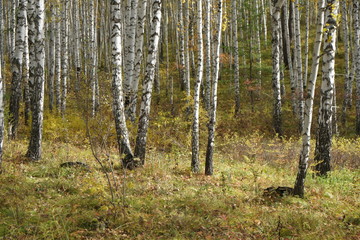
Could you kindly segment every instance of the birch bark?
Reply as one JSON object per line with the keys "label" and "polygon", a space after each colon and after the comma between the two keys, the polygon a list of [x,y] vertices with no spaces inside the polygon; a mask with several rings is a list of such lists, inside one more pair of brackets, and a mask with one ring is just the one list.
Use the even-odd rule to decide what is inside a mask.
{"label": "birch bark", "polygon": [[191,167],[193,172],[199,172],[199,118],[200,96],[200,89],[203,76],[203,51],[202,24],[203,26],[202,17],[202,1],[200,0],[197,5],[197,23],[198,45],[198,61],[197,78],[195,83],[194,92],[194,114],[192,132],[192,158]]}
{"label": "birch bark", "polygon": [[35,17],[33,23],[34,29],[29,29],[29,32],[33,32],[35,41],[34,43],[30,42],[30,44],[34,44],[33,48],[35,52],[33,54],[33,58],[30,62],[30,77],[34,83],[34,94],[32,97],[33,101],[32,114],[32,120],[30,141],[27,152],[26,156],[33,160],[40,160],[42,153],[42,141],[43,119],[44,97],[45,68],[45,35],[44,31],[45,11],[45,7],[44,0],[34,0],[30,1],[35,5]]}
{"label": "birch bark", "polygon": [[144,38],[145,28],[146,14],[147,4],[148,0],[140,0],[138,6],[137,17],[136,34],[135,51],[135,55],[134,76],[131,85],[132,92],[130,93],[128,111],[128,115],[130,119],[134,121],[136,117],[137,98],[138,88],[141,71],[141,67],[143,59],[143,52]]}
{"label": "birch bark", "polygon": [[313,113],[313,106],[315,93],[315,89],[319,66],[320,58],[320,51],[322,42],[323,34],[324,23],[325,5],[326,0],[322,0],[318,2],[318,12],[316,32],[316,38],[313,51],[311,73],[307,87],[306,99],[305,102],[304,123],[304,127],[302,133],[302,149],[300,155],[297,177],[295,182],[294,191],[294,195],[304,196],[304,185],[307,172],[310,152],[311,128]]}
{"label": "birch bark", "polygon": [[237,2],[236,0],[232,0],[232,28],[233,46],[234,66],[234,80],[235,100],[235,115],[236,117],[239,113],[240,109],[240,86],[239,81],[240,77],[239,66],[239,52],[238,31],[238,25],[237,6]]}
{"label": "birch bark", "polygon": [[135,156],[140,158],[141,164],[144,165],[145,161],[146,148],[147,140],[147,134],[149,123],[149,119],[151,103],[152,92],[154,79],[155,75],[155,71],[159,46],[159,42],[161,21],[161,0],[151,0],[152,17],[151,24],[147,62],[145,76],[143,83],[142,101],[141,103],[136,142],[135,151]]}
{"label": "birch bark", "polygon": [[353,6],[353,14],[354,36],[354,59],[355,57],[354,65],[355,69],[356,89],[356,134],[360,136],[360,27],[359,10],[359,6],[360,2],[354,1]]}
{"label": "birch bark", "polygon": [[65,115],[67,100],[68,70],[69,53],[68,52],[68,21],[68,8],[69,0],[64,0],[63,4],[62,19],[61,37],[62,41],[62,55],[61,62],[62,72],[61,93],[61,113],[63,117]]}
{"label": "birch bark", "polygon": [[274,93],[274,103],[273,122],[274,130],[278,136],[282,136],[282,113],[281,94],[280,71],[280,18],[281,8],[285,0],[272,0],[272,84]]}
{"label": "birch bark", "polygon": [[217,0],[216,3],[217,19],[215,33],[213,40],[214,51],[213,60],[212,92],[211,100],[210,105],[210,111],[209,115],[210,115],[208,126],[208,139],[206,155],[205,170],[206,175],[213,175],[213,155],[215,143],[215,131],[216,123],[217,101],[217,91],[219,74],[220,62],[220,50],[222,27],[223,0]]}
{"label": "birch bark", "polygon": [[27,11],[26,13],[27,5],[27,0],[20,0],[18,10],[16,18],[17,22],[15,40],[15,47],[12,60],[12,73],[11,90],[9,112],[9,139],[16,139],[19,122],[19,114],[21,94],[21,82],[22,72],[23,56],[25,41],[26,22],[27,16]]}
{"label": "birch bark", "polygon": [[336,47],[337,19],[339,0],[327,0],[326,3],[327,3],[325,17],[324,49],[322,67],[323,76],[322,77],[321,92],[318,125],[316,144],[315,155],[314,161],[317,163],[315,168],[319,175],[326,175],[331,169],[330,163],[331,157],[331,146],[333,130],[332,127],[333,103],[335,79],[335,59]]}
{"label": "birch bark", "polygon": [[113,106],[113,111],[115,122],[119,154],[125,153],[126,155],[123,161],[123,166],[127,168],[131,168],[133,167],[132,163],[133,155],[131,148],[129,139],[129,135],[126,123],[124,108],[124,101],[122,83],[122,69],[121,71],[122,63],[121,51],[122,47],[122,36],[121,29],[122,31],[121,20],[122,15],[121,6],[121,0],[112,0],[110,5],[111,11],[111,37],[112,59],[112,84]]}

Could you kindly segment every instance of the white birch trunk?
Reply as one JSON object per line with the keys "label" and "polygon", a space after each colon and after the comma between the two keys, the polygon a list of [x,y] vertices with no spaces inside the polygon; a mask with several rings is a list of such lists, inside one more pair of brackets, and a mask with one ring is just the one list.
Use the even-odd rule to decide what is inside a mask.
{"label": "white birch trunk", "polygon": [[284,28],[285,34],[286,50],[287,56],[286,56],[288,64],[290,80],[290,84],[292,100],[293,113],[296,114],[297,110],[297,106],[296,89],[297,84],[296,79],[294,75],[294,67],[292,58],[291,53],[291,49],[290,44],[291,46],[289,27],[289,10],[288,3],[289,2],[285,1],[284,6],[284,21],[285,23]]}
{"label": "white birch trunk", "polygon": [[60,11],[57,7],[56,12],[55,33],[55,77],[56,75],[55,80],[54,86],[55,90],[55,105],[57,110],[60,111],[61,105],[61,54],[61,48],[62,50],[61,43],[61,26],[60,15]]}
{"label": "white birch trunk", "polygon": [[281,94],[280,71],[280,18],[281,8],[285,0],[272,0],[272,59],[272,84],[274,93],[274,103],[273,122],[275,131],[278,136],[282,136],[282,113]]}
{"label": "white birch trunk", "polygon": [[50,111],[52,111],[54,106],[54,88],[55,68],[55,33],[56,29],[55,24],[54,6],[52,4],[50,7],[50,23],[49,31],[50,29],[49,49],[49,60],[48,58],[49,64],[49,72],[48,87],[49,103],[49,107]]}
{"label": "white birch trunk", "polygon": [[153,84],[154,80],[157,57],[159,47],[159,43],[161,20],[161,0],[152,0],[150,1],[152,13],[151,28],[150,32],[148,54],[147,59],[146,70],[144,79],[143,84],[143,89],[138,126],[138,130],[137,134],[135,150],[135,156],[140,158],[141,164],[144,165],[145,161],[146,148],[147,140],[147,133],[149,124],[149,120],[151,103]]}
{"label": "white birch trunk", "polygon": [[350,108],[351,91],[352,79],[350,76],[350,51],[349,36],[348,19],[347,6],[346,1],[341,1],[341,6],[342,14],[341,12],[342,20],[343,39],[344,45],[345,65],[345,69],[344,90],[344,97],[342,109],[342,115],[341,120],[345,126],[346,123],[347,117],[347,109]]}
{"label": "white birch trunk", "polygon": [[32,0],[29,2],[35,4],[34,24],[29,26],[34,26],[34,30],[29,28],[29,32],[33,32],[35,41],[34,43],[30,42],[30,44],[34,44],[33,48],[35,52],[32,54],[34,58],[30,60],[30,77],[34,83],[34,94],[32,97],[33,101],[32,114],[32,120],[30,141],[28,149],[26,156],[33,160],[40,160],[42,153],[42,142],[43,120],[44,98],[45,67],[45,35],[44,31],[45,13],[45,7],[44,0]]}
{"label": "white birch trunk", "polygon": [[23,59],[22,76],[22,80],[24,87],[24,96],[25,104],[24,115],[25,125],[28,125],[29,117],[31,109],[30,93],[29,84],[29,64],[30,66],[29,57],[29,37],[28,24],[28,20],[26,17],[25,24],[25,39],[24,44]]}
{"label": "white birch trunk", "polygon": [[112,83],[113,105],[113,111],[117,136],[117,140],[118,144],[119,154],[125,153],[126,155],[123,161],[123,165],[127,168],[132,168],[131,164],[133,156],[130,144],[128,130],[126,124],[122,83],[122,71],[121,69],[122,65],[121,48],[122,50],[121,15],[122,17],[121,8],[121,0],[113,0],[110,5],[111,9],[111,37],[112,59]]}
{"label": "white birch trunk", "polygon": [[80,22],[79,15],[79,5],[80,3],[76,0],[74,0],[73,5],[73,15],[74,21],[75,27],[74,25],[75,30],[74,35],[75,33],[75,65],[76,75],[75,90],[76,92],[80,91],[80,81],[81,67],[80,48],[81,47],[80,40],[80,25],[79,20]]}
{"label": "white birch trunk", "polygon": [[[3,152],[4,134],[4,101],[3,103],[4,95],[4,87],[3,89],[4,84],[2,76],[2,62],[0,59],[0,175],[2,171],[2,160]],[[1,1],[0,4],[2,4]],[[1,8],[0,10],[2,10]]]}
{"label": "white birch trunk", "polygon": [[309,34],[310,16],[310,7],[309,0],[306,0],[305,11],[306,11],[305,14],[306,27],[305,32],[305,58],[304,69],[304,73],[303,80],[304,84],[303,88],[306,89],[306,87],[308,79],[308,70],[309,52]]}
{"label": "white birch trunk", "polygon": [[302,63],[301,42],[300,20],[300,4],[299,0],[295,0],[295,8],[293,9],[295,12],[295,52],[294,50],[296,62],[295,63],[295,67],[297,79],[297,94],[296,94],[298,98],[298,110],[299,126],[301,132],[303,128],[304,114],[304,106],[303,95],[304,85],[303,78]]}
{"label": "white birch trunk", "polygon": [[302,133],[302,146],[299,163],[297,176],[294,188],[294,195],[304,196],[304,185],[307,172],[310,152],[311,128],[313,113],[313,106],[315,93],[315,89],[319,66],[320,58],[320,53],[323,35],[324,22],[325,6],[325,0],[321,0],[318,4],[319,11],[318,12],[316,32],[316,38],[314,46],[312,61],[311,74],[307,86],[307,90],[305,103],[304,120],[304,127]]}
{"label": "white birch trunk", "polygon": [[239,52],[238,31],[238,21],[237,8],[237,4],[236,0],[232,0],[232,28],[233,46],[234,66],[234,80],[235,100],[235,116],[239,115],[240,109],[240,86],[239,82],[240,77],[239,66]]}
{"label": "white birch trunk", "polygon": [[316,144],[315,155],[314,159],[316,163],[315,169],[319,175],[326,175],[331,169],[330,163],[331,157],[331,146],[333,130],[332,127],[333,105],[335,78],[335,59],[336,47],[337,25],[337,20],[339,0],[326,0],[327,4],[325,16],[325,26],[323,55],[322,72],[323,72],[321,88],[320,106],[319,111],[318,126]]}
{"label": "white birch trunk", "polygon": [[354,59],[356,86],[356,134],[360,136],[360,26],[359,11],[359,7],[360,3],[356,1],[354,1],[353,6],[353,14],[354,36]]}
{"label": "white birch trunk", "polygon": [[180,60],[179,64],[180,70],[181,86],[181,90],[187,92],[187,88],[186,69],[186,64],[185,45],[185,33],[186,29],[184,29],[184,23],[183,10],[182,1],[178,1],[178,19],[179,39],[179,60]]}
{"label": "white birch trunk", "polygon": [[204,34],[205,40],[204,38],[205,52],[204,51],[205,56],[205,97],[204,95],[205,108],[209,113],[210,111],[210,107],[211,103],[210,99],[211,93],[211,61],[212,57],[211,50],[211,29],[210,31],[211,25],[211,0],[205,0],[205,9],[204,20],[205,20],[204,27]]}
{"label": "white birch trunk", "polygon": [[218,82],[220,67],[220,50],[222,27],[222,20],[223,4],[223,0],[217,0],[216,3],[217,19],[215,33],[213,40],[214,47],[213,64],[213,72],[212,93],[210,107],[210,114],[208,126],[208,139],[206,155],[205,170],[206,175],[213,175],[213,155],[215,144],[215,131],[216,123],[217,101],[217,92]]}
{"label": "white birch trunk", "polygon": [[12,60],[12,72],[11,91],[9,111],[9,138],[14,139],[16,138],[19,122],[19,114],[21,95],[21,84],[22,72],[23,56],[25,41],[26,22],[27,16],[27,0],[22,0],[19,2],[19,6],[16,18],[17,20],[16,33],[15,38],[16,42]]}
{"label": "white birch trunk", "polygon": [[257,54],[256,58],[258,71],[258,87],[259,91],[261,89],[262,81],[262,60],[261,51],[261,47],[260,30],[261,32],[259,17],[259,9],[258,0],[255,0],[255,9],[256,17],[255,22],[256,30],[255,35],[256,33],[256,48]]}
{"label": "white birch trunk", "polygon": [[134,120],[133,116],[131,116],[129,111],[128,111],[130,103],[130,99],[135,89],[132,88],[133,84],[134,76],[135,54],[136,34],[136,29],[138,6],[138,0],[131,0],[127,3],[131,5],[127,7],[127,11],[131,11],[125,14],[129,14],[128,20],[126,25],[125,40],[125,50],[124,63],[125,71],[124,75],[125,77],[124,81],[125,99],[126,115],[129,119]]}
{"label": "white birch trunk", "polygon": [[198,61],[197,78],[195,83],[194,92],[194,114],[192,130],[192,155],[191,168],[193,172],[199,172],[199,118],[200,96],[200,89],[203,76],[203,47],[202,28],[203,24],[202,19],[202,1],[200,0],[197,5],[197,23],[198,45]]}
{"label": "white birch trunk", "polygon": [[68,22],[69,24],[68,17],[68,8],[69,0],[66,0],[63,2],[62,21],[61,37],[62,41],[62,57],[61,62],[62,72],[61,93],[61,113],[63,117],[65,114],[67,101],[68,71],[68,62],[69,58],[68,45]]}
{"label": "white birch trunk", "polygon": [[140,0],[138,5],[137,18],[136,33],[135,52],[135,56],[134,75],[132,80],[131,85],[132,92],[130,93],[128,111],[128,116],[130,120],[135,121],[136,117],[137,97],[139,81],[141,72],[141,68],[143,57],[143,52],[144,38],[145,28],[146,14],[147,4],[148,0]]}

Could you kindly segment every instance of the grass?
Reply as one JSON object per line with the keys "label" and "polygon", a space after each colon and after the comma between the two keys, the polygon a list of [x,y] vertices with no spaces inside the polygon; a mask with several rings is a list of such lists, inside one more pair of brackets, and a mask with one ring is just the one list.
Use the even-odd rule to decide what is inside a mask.
{"label": "grass", "polygon": [[[210,177],[199,174],[192,174],[189,170],[190,154],[173,151],[166,153],[154,149],[149,151],[146,167],[131,171],[123,172],[116,157],[116,149],[111,149],[110,159],[104,160],[104,164],[113,163],[114,173],[108,172],[118,185],[113,201],[104,173],[93,158],[89,148],[47,141],[44,145],[45,152],[42,162],[28,162],[19,156],[26,150],[26,142],[19,140],[8,144],[4,164],[5,173],[0,176],[0,238],[7,239],[360,239],[360,170],[351,164],[355,161],[344,162],[340,152],[347,148],[351,149],[353,158],[358,162],[359,141],[350,142],[340,139],[336,140],[334,146],[334,161],[338,163],[334,171],[326,178],[312,178],[310,173],[306,183],[306,194],[304,199],[288,196],[282,198],[263,196],[263,189],[272,186],[292,186],[296,171],[296,157],[299,150],[299,141],[291,140],[280,142],[256,133],[247,137],[230,137],[219,146],[215,159],[215,175]],[[60,168],[59,164],[68,161],[81,161],[91,165],[91,171],[79,168]]]}

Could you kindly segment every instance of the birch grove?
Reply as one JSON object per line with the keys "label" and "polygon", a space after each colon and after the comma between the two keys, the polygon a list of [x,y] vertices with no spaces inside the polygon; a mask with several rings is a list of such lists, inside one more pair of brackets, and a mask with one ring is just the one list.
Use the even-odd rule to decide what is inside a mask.
{"label": "birch grove", "polygon": [[[113,150],[125,169],[133,169],[144,166],[154,152],[160,152],[178,160],[172,154],[177,151],[184,159],[188,158],[188,166],[193,173],[200,173],[204,161],[205,175],[216,174],[216,162],[227,149],[226,140],[241,143],[239,139],[249,133],[259,132],[268,138],[302,139],[297,145],[301,148],[293,194],[304,198],[306,173],[312,163],[311,136],[314,109],[318,111],[314,168],[319,175],[326,175],[331,169],[332,158],[331,153],[333,135],[345,138],[360,134],[360,32],[359,5],[357,1],[320,0],[316,2],[309,0],[201,0],[163,1],[159,0],[65,1],[26,0],[0,1],[0,52],[1,56],[0,101],[0,156],[5,135],[15,144],[28,135],[29,144],[26,156],[34,161],[42,158],[43,127],[45,140],[70,141],[79,134],[73,129],[89,123],[89,130],[99,140],[98,147],[109,159]],[[337,108],[341,108],[341,124],[337,124]],[[78,144],[84,147],[88,143],[84,137]],[[356,97],[351,90],[356,83]],[[353,98],[356,103],[355,109],[351,107]],[[243,156],[257,154],[240,152]],[[214,144],[217,137],[222,144]],[[321,76],[321,86],[316,83]]]}

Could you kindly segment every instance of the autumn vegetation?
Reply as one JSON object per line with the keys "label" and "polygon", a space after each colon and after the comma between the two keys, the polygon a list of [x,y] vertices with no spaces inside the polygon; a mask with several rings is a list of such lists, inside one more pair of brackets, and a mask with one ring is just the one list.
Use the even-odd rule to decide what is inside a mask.
{"label": "autumn vegetation", "polygon": [[[191,74],[191,95],[182,90],[181,70],[175,51],[176,46],[161,41],[162,54],[156,76],[159,86],[154,86],[147,139],[145,164],[131,170],[124,168],[124,155],[119,154],[117,134],[113,113],[112,72],[106,66],[110,65],[100,58],[97,72],[99,105],[94,114],[93,90],[85,80],[89,76],[72,68],[69,69],[66,113],[48,107],[49,95],[45,94],[45,101],[41,159],[34,161],[26,156],[31,125],[25,123],[25,104],[21,103],[17,139],[9,139],[6,126],[0,178],[0,239],[231,239],[360,239],[360,139],[356,133],[356,106],[347,109],[347,122],[338,121],[339,132],[332,136],[331,171],[325,176],[318,176],[314,159],[315,140],[311,142],[311,153],[303,197],[293,196],[290,191],[283,194],[270,190],[279,187],[293,187],[297,175],[302,144],[299,123],[294,115],[288,69],[286,69],[284,82],[285,92],[282,96],[282,135],[277,134],[273,124],[272,50],[270,36],[267,40],[262,39],[261,66],[254,66],[253,75],[261,74],[261,86],[257,85],[249,71],[249,66],[239,65],[240,98],[239,111],[235,109],[234,73],[234,59],[230,50],[222,45],[219,66],[218,101],[212,176],[204,175],[208,135],[209,112],[206,108],[203,93],[199,90],[199,153],[198,171],[194,172],[192,166],[192,152],[194,95],[193,91],[197,76],[193,70]],[[339,40],[335,67],[338,104],[344,99],[344,42]],[[316,135],[321,81],[317,81],[315,93],[312,136]],[[5,54],[2,75],[8,90],[11,83],[12,71],[10,59]],[[135,145],[138,128],[137,121],[126,120],[131,145]],[[249,50],[249,42],[242,41],[238,50],[250,59],[260,55]],[[309,33],[309,45],[312,50],[316,33],[312,27]],[[229,21],[224,21],[222,32],[227,38]],[[5,94],[5,105],[9,102],[10,94]],[[9,111],[6,107],[5,120],[9,119]],[[190,51],[199,51],[195,44]],[[65,165],[69,162],[82,164]],[[170,49],[167,55],[165,50],[166,46]],[[79,78],[79,86],[74,85]],[[310,53],[309,62],[313,59]],[[144,78],[142,71],[140,79]]]}

